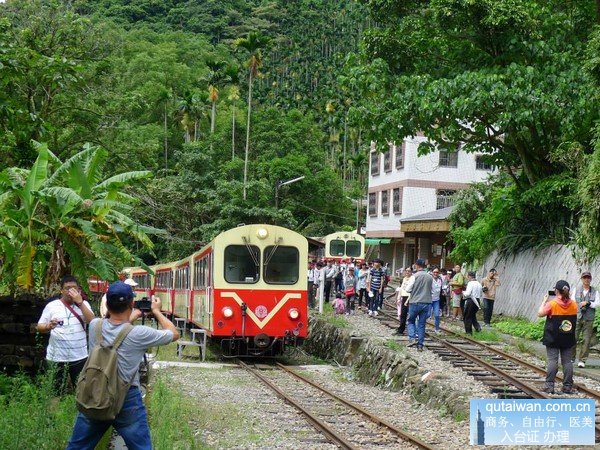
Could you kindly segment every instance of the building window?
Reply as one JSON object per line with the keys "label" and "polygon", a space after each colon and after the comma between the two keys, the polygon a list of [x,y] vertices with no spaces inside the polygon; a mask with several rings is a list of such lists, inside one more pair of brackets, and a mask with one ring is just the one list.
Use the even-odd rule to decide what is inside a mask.
{"label": "building window", "polygon": [[381,192],[381,214],[384,215],[388,215],[389,213],[389,192],[390,191],[386,190]]}
{"label": "building window", "polygon": [[489,171],[493,169],[493,166],[489,163],[484,160],[484,155],[477,155],[476,158],[476,170],[484,170]]}
{"label": "building window", "polygon": [[390,149],[383,154],[384,167],[384,171],[387,172],[391,172],[392,168],[392,150],[393,146],[391,145],[390,144]]}
{"label": "building window", "polygon": [[401,214],[401,188],[397,188],[393,189],[392,201],[393,205],[393,213],[396,214]]}
{"label": "building window", "polygon": [[458,152],[452,152],[445,150],[439,150],[439,166],[444,167],[457,167],[458,163]]}
{"label": "building window", "polygon": [[376,216],[377,214],[377,193],[369,193],[369,215],[372,216]]}
{"label": "building window", "polygon": [[401,146],[398,146],[394,145],[395,157],[395,165],[396,169],[400,169],[404,167],[405,146],[405,142],[403,141]]}
{"label": "building window", "polygon": [[454,199],[453,197],[456,192],[455,190],[446,190],[440,189],[442,190],[437,190],[437,204],[436,209],[441,209],[455,205],[454,204]]}
{"label": "building window", "polygon": [[371,167],[371,175],[374,176],[379,175],[380,166],[379,162],[380,160],[379,156],[379,152],[375,151],[373,152],[372,152],[370,157]]}

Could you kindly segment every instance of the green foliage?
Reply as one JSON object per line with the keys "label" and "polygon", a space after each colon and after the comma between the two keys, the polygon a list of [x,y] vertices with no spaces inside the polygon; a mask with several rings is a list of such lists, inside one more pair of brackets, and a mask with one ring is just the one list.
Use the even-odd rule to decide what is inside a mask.
{"label": "green foliage", "polygon": [[493,179],[486,184],[477,184],[463,192],[457,199],[455,211],[450,217],[452,226],[450,235],[456,244],[451,255],[452,259],[469,262],[480,262],[494,250],[505,256],[519,250],[531,248],[542,248],[555,244],[567,244],[572,240],[571,230],[577,225],[573,211],[576,200],[577,181],[571,173],[566,172],[562,174],[545,178],[529,189],[522,190],[503,179]]}
{"label": "green foliage", "polygon": [[[499,182],[490,182],[483,193],[478,186],[460,198],[452,220],[452,237],[456,245],[452,259],[471,262],[482,259],[495,249],[507,253],[527,248],[574,242],[579,213],[583,210],[581,245],[593,242],[598,234],[595,199],[600,191],[586,157],[594,152],[595,125],[600,117],[598,89],[598,30],[594,31],[595,12],[591,2],[574,2],[566,9],[561,3],[532,0],[458,0],[390,2],[386,0],[363,0],[380,26],[367,30],[361,53],[348,57],[346,69],[340,80],[343,88],[354,95],[349,114],[351,124],[364,128],[366,138],[377,142],[378,148],[385,148],[388,143],[421,133],[428,139],[419,148],[420,155],[441,149],[479,153],[508,175]],[[589,171],[586,181],[579,188],[576,181]],[[583,191],[587,197],[580,203]]]}
{"label": "green foliage", "polygon": [[83,150],[63,163],[49,151],[45,144],[37,144],[39,155],[29,171],[11,167],[0,173],[0,195],[3,207],[0,211],[0,242],[5,253],[0,270],[5,283],[12,292],[18,287],[28,291],[34,290],[42,284],[48,289],[56,284],[62,275],[70,273],[85,281],[90,275],[96,275],[104,279],[113,279],[124,265],[130,265],[137,260],[123,244],[122,238],[126,236],[148,248],[153,246],[147,234],[161,233],[158,229],[141,225],[129,216],[135,197],[123,194],[122,190],[150,176],[148,171],[129,172],[105,177],[103,167],[108,155],[103,149],[86,145]]}
{"label": "green foliage", "polygon": [[52,385],[52,373],[41,375],[32,380],[24,375],[18,375],[11,377],[0,373],[0,407],[4,412],[0,416],[0,448],[8,450],[35,449],[52,450],[64,446],[71,434],[76,412],[74,395],[65,395],[60,398],[54,397]]}
{"label": "green foliage", "polygon": [[494,323],[494,328],[501,332],[515,336],[537,341],[542,341],[545,319],[540,319],[536,322],[532,322],[526,319],[518,318],[513,319],[504,318],[502,320]]}
{"label": "green foliage", "polygon": [[[176,156],[178,163],[175,174],[155,181],[150,186],[142,214],[154,224],[166,228],[169,237],[165,247],[156,250],[160,255],[170,259],[182,257],[197,249],[221,232],[242,223],[271,223],[297,229],[308,235],[320,235],[338,229],[344,223],[353,223],[354,212],[350,202],[344,195],[342,184],[335,172],[328,167],[321,145],[323,134],[310,117],[293,110],[288,112],[270,108],[256,112],[254,123],[247,200],[243,199],[243,160],[236,156],[242,154],[240,148],[233,160],[229,154],[231,123],[219,120],[214,140],[189,143]],[[291,179],[305,175],[305,180],[278,189],[279,208],[275,208],[275,187],[278,181]]]}

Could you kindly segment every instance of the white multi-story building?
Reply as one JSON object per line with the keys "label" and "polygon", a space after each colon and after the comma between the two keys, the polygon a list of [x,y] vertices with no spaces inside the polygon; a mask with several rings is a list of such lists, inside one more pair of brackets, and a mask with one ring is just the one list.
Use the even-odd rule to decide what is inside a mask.
{"label": "white multi-story building", "polygon": [[450,262],[445,260],[449,249],[446,245],[448,226],[447,218],[453,206],[453,194],[474,182],[485,180],[495,170],[484,162],[481,155],[460,151],[456,152],[436,151],[420,157],[417,152],[419,144],[426,141],[426,137],[418,136],[404,139],[401,145],[390,145],[389,150],[384,153],[372,149],[370,155],[367,220],[366,231],[367,243],[374,246],[371,256],[377,255],[389,264],[394,271],[412,264],[416,258],[424,258],[430,263],[444,266]]}

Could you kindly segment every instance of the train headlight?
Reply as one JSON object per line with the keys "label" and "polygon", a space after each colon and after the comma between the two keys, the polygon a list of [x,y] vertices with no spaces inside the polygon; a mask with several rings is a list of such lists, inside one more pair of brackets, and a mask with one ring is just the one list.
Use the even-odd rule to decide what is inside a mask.
{"label": "train headlight", "polygon": [[258,238],[261,239],[266,239],[268,236],[268,230],[264,228],[259,228],[256,233]]}
{"label": "train headlight", "polygon": [[232,317],[233,315],[233,309],[230,307],[227,306],[222,309],[222,311],[223,317],[228,319]]}
{"label": "train headlight", "polygon": [[297,320],[300,316],[300,312],[295,308],[291,308],[288,313],[288,316],[293,320]]}

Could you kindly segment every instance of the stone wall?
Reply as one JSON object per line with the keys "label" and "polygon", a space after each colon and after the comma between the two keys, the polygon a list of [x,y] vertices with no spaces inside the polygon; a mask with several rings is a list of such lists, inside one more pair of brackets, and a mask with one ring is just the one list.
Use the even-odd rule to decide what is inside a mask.
{"label": "stone wall", "polygon": [[45,355],[45,351],[48,341],[48,335],[41,335],[37,333],[35,327],[45,305],[46,300],[30,296],[25,295],[15,298],[6,296],[0,298],[0,370],[8,373],[12,373],[21,370],[30,373],[34,373],[40,368]]}
{"label": "stone wall", "polygon": [[577,285],[582,271],[589,270],[593,277],[592,285],[600,288],[600,262],[584,267],[579,267],[566,246],[554,246],[540,251],[528,250],[507,258],[502,258],[495,254],[491,255],[486,261],[483,267],[478,271],[478,275],[482,276],[490,269],[495,267],[499,273],[501,284],[497,291],[494,313],[500,313],[512,316],[522,316],[536,321],[536,314],[545,293],[552,288],[558,280],[563,279],[569,282],[573,291]]}
{"label": "stone wall", "polygon": [[371,385],[377,385],[385,389],[394,390],[405,390],[422,403],[443,410],[458,419],[469,417],[469,400],[463,392],[456,391],[434,379],[422,381],[425,372],[418,367],[417,361],[400,349],[396,350],[387,347],[381,342],[352,335],[352,332],[332,325],[318,318],[311,317],[309,321],[310,329],[309,337],[304,344],[304,349],[310,353],[324,359],[333,360],[344,365],[351,366],[358,380]]}

